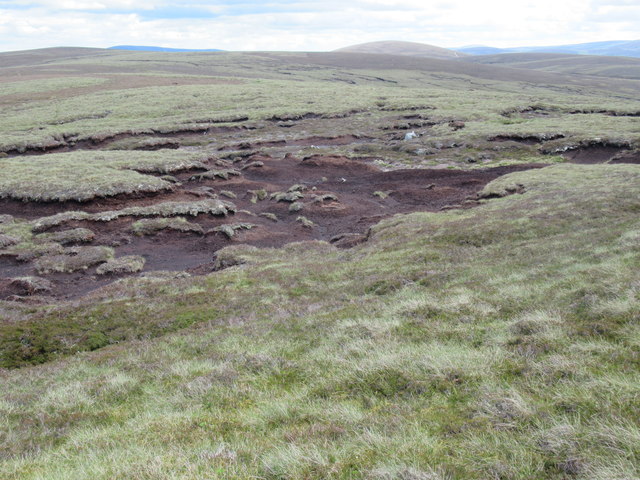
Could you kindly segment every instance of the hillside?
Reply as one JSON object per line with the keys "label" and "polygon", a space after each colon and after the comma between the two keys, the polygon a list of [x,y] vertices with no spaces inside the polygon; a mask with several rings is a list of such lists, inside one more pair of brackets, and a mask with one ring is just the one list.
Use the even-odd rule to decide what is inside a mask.
{"label": "hillside", "polygon": [[640,40],[633,41],[613,41],[595,42],[566,45],[535,47],[499,48],[483,46],[475,46],[458,48],[452,50],[472,55],[489,55],[505,53],[550,53],[613,56],[640,57]]}
{"label": "hillside", "polygon": [[640,79],[561,55],[510,57],[508,64],[355,52],[155,52],[60,48],[0,54],[0,422],[0,476],[3,480],[132,479],[308,480],[640,479],[640,341],[640,132]]}
{"label": "hillside", "polygon": [[504,53],[497,55],[486,55],[465,57],[464,61],[487,65],[496,65],[569,74],[589,75],[640,80],[640,58],[587,55],[577,55],[546,53]]}
{"label": "hillside", "polygon": [[362,53],[413,56],[431,58],[448,59],[461,57],[466,55],[447,49],[431,45],[413,42],[395,41],[380,41],[378,42],[372,42],[350,46],[339,49],[335,52]]}
{"label": "hillside", "polygon": [[154,46],[148,46],[126,45],[120,45],[118,46],[113,46],[108,48],[111,50],[141,51],[154,52],[210,52],[223,51],[218,49],[187,49],[173,48]]}

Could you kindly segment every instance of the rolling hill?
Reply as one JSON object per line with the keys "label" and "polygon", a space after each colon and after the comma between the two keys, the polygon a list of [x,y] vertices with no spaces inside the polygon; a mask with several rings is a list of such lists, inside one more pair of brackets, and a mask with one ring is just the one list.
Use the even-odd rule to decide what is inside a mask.
{"label": "rolling hill", "polygon": [[486,46],[471,46],[451,49],[456,51],[472,55],[488,55],[504,53],[522,53],[526,52],[547,53],[557,53],[587,55],[622,56],[635,57],[640,57],[640,40],[632,41],[613,41],[595,42],[576,44],[552,46],[544,46],[505,48],[498,48]]}
{"label": "rolling hill", "polygon": [[218,49],[188,49],[174,48],[154,46],[146,46],[124,45],[120,45],[118,46],[113,46],[108,48],[111,50],[141,51],[152,52],[212,52],[223,51]]}
{"label": "rolling hill", "polygon": [[355,45],[342,48],[335,50],[336,52],[357,53],[384,54],[446,59],[458,58],[466,55],[455,51],[427,44],[413,42],[395,41],[380,41]]}
{"label": "rolling hill", "polygon": [[553,72],[567,74],[589,75],[615,78],[640,79],[640,58],[621,57],[597,55],[580,55],[553,53],[503,53],[491,55],[469,56],[464,58],[465,62],[480,64]]}

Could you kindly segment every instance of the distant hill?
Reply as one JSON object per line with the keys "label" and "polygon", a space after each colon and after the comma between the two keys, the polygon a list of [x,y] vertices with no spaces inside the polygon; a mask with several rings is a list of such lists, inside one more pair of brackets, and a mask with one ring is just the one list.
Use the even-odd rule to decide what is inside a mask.
{"label": "distant hill", "polygon": [[427,44],[413,42],[395,41],[380,41],[348,46],[334,51],[337,52],[398,55],[444,59],[451,59],[468,55],[463,53]]}
{"label": "distant hill", "polygon": [[490,55],[468,56],[463,59],[465,63],[471,63],[551,72],[567,74],[574,74],[627,79],[640,80],[640,58],[635,58],[616,56],[545,53],[525,53],[506,53]]}
{"label": "distant hill", "polygon": [[5,52],[0,52],[0,68],[7,67],[16,67],[42,64],[48,62],[52,62],[66,59],[98,56],[104,53],[108,53],[103,49],[79,47],[50,47],[50,48]]}
{"label": "distant hill", "polygon": [[497,48],[485,46],[473,46],[457,48],[453,50],[471,55],[491,55],[505,53],[531,53],[535,52],[544,53],[559,53],[585,55],[621,56],[636,57],[640,57],[640,40],[632,41],[608,41],[554,46],[534,47]]}
{"label": "distant hill", "polygon": [[110,50],[123,50],[136,51],[159,52],[209,52],[224,51],[219,49],[184,49],[172,48],[153,46],[144,46],[122,45],[117,46],[109,47]]}

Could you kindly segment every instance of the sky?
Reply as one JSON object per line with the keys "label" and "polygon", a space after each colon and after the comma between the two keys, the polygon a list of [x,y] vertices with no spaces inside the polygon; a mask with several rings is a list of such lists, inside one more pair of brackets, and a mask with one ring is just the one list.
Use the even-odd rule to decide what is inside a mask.
{"label": "sky", "polygon": [[60,46],[107,47],[117,45],[150,45],[176,48],[289,51],[327,51],[350,45],[373,41],[392,40],[412,41],[446,47],[485,45],[497,47],[542,46],[612,40],[640,40],[640,0],[403,0],[334,0],[224,1],[104,0],[0,0],[0,52]]}

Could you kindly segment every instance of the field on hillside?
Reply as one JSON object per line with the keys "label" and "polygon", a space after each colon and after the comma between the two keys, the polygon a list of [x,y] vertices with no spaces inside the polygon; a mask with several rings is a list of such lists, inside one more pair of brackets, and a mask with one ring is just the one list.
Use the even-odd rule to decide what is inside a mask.
{"label": "field on hillside", "polygon": [[157,53],[71,48],[0,54],[0,479],[360,479],[383,480],[506,479],[640,479],[640,82],[634,70],[612,61],[573,63],[567,57],[508,60],[514,67],[465,61],[349,53]]}

